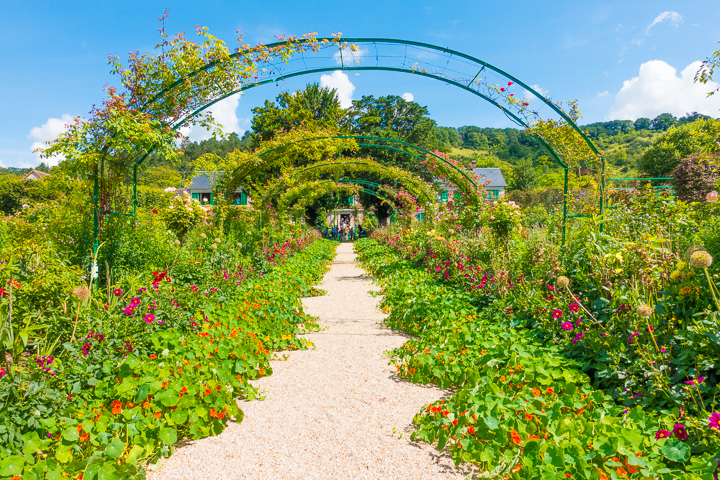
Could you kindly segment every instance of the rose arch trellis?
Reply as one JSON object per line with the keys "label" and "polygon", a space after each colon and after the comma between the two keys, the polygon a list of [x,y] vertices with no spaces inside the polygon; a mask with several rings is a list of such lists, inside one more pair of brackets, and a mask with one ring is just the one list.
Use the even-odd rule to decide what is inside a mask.
{"label": "rose arch trellis", "polygon": [[[547,149],[551,157],[564,171],[563,208],[563,238],[568,218],[584,216],[585,212],[570,213],[568,201],[569,172],[574,171],[597,178],[597,211],[602,214],[604,210],[604,159],[587,135],[578,127],[572,117],[556,103],[513,75],[487,62],[465,53],[431,44],[404,40],[379,38],[306,38],[277,42],[263,46],[256,57],[258,66],[252,79],[239,74],[234,84],[224,81],[220,88],[212,82],[213,70],[227,69],[228,61],[236,61],[249,51],[244,49],[216,61],[209,61],[193,72],[184,74],[158,91],[140,106],[140,111],[148,112],[158,109],[174,112],[164,118],[175,131],[216,103],[234,94],[263,85],[284,83],[287,79],[303,75],[337,71],[384,71],[409,74],[434,79],[469,92],[499,109],[515,124],[530,130]],[[181,101],[185,102],[182,108],[165,107],[164,102],[172,102],[170,92],[181,87],[185,88]],[[130,165],[133,178],[133,197],[135,198],[137,170],[151,152],[152,148]],[[543,122],[564,128],[564,135],[552,135],[551,130],[536,127]],[[568,147],[566,140],[574,135],[585,145],[581,149]],[[267,53],[289,45],[288,55],[272,56]],[[111,211],[101,211],[96,201],[96,235],[99,214],[115,214]],[[187,85],[193,86],[188,92]]]}

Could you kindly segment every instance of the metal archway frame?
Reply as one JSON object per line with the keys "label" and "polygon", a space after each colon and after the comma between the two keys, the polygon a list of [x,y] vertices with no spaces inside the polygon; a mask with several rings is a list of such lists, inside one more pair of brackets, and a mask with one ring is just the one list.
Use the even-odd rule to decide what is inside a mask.
{"label": "metal archway frame", "polygon": [[[354,161],[351,158],[350,161],[343,162],[337,161],[320,161],[316,163],[294,171],[288,178],[292,178],[318,168],[329,167],[337,165],[357,165],[369,167],[372,165],[367,162],[359,161]],[[278,182],[264,195],[263,204],[265,203],[265,198],[270,198],[275,195],[276,191],[281,186]],[[424,193],[429,203],[432,203],[432,199],[419,186],[415,185],[415,186],[420,192]],[[388,170],[394,167],[387,167],[380,164],[376,164],[384,170]],[[412,180],[416,178],[409,174],[407,180]],[[386,178],[396,178],[398,177],[389,176]]]}
{"label": "metal archway frame", "polygon": [[[529,128],[528,119],[533,115],[539,118],[537,111],[518,109],[517,114],[499,103],[492,95],[489,87],[486,92],[472,87],[481,85],[480,80],[475,81],[483,71],[492,72],[519,85],[558,115],[581,137],[595,155],[599,157],[601,164],[601,176],[599,184],[600,195],[599,208],[601,215],[604,209],[604,159],[592,142],[567,114],[553,102],[540,94],[526,83],[489,63],[458,51],[426,43],[396,39],[378,38],[320,38],[315,40],[323,47],[339,47],[341,66],[337,67],[310,68],[306,65],[298,71],[273,76],[277,65],[268,64],[271,68],[262,70],[270,73],[258,72],[258,81],[242,85],[244,79],[240,79],[238,88],[223,94],[201,106],[178,121],[172,128],[176,130],[183,126],[187,121],[221,100],[239,92],[262,85],[279,82],[296,76],[340,70],[367,71],[373,70],[406,73],[436,79],[467,91],[483,99],[498,108],[518,125]],[[477,72],[471,80],[460,80],[447,75],[444,68],[440,73],[429,73],[424,69],[412,67],[363,66],[345,65],[342,49],[347,47],[348,41],[352,44],[374,45],[377,50],[377,45],[398,45],[408,47],[415,47],[456,57],[477,66]],[[183,76],[163,89],[138,108],[146,112],[150,106],[161,99],[179,85],[204,72],[210,72],[213,68],[222,66],[222,62],[216,61],[207,64],[192,73]],[[576,167],[569,167],[552,147],[542,137],[536,136],[559,165],[564,168],[564,207],[563,238],[567,217],[568,170]],[[137,205],[137,169],[152,151],[152,149],[132,165],[133,172],[133,213]],[[268,49],[295,44],[311,43],[311,39],[275,42],[264,46]],[[242,51],[231,54],[230,58],[234,59],[249,52]],[[303,64],[305,64],[305,53],[301,52]],[[96,204],[95,215],[97,215],[100,207]],[[375,58],[379,63],[379,55]]]}

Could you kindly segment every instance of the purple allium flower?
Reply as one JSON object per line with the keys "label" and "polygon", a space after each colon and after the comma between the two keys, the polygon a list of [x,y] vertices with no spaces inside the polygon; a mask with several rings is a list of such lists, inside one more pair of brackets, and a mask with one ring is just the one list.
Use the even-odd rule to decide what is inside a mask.
{"label": "purple allium flower", "polygon": [[679,440],[683,441],[687,439],[688,437],[687,431],[686,431],[684,426],[680,423],[676,423],[673,427],[673,432]]}
{"label": "purple allium flower", "polygon": [[573,324],[570,322],[566,322],[568,321],[561,323],[561,328],[568,331],[573,329]]}

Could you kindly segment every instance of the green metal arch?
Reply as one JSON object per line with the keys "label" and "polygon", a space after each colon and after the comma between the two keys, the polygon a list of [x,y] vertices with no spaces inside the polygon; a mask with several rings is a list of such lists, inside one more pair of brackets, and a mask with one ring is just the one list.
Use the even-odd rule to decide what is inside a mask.
{"label": "green metal arch", "polygon": [[[292,178],[307,171],[322,167],[334,165],[365,165],[365,162],[339,162],[325,161],[327,162],[313,164],[313,165],[294,171],[289,177]],[[279,187],[279,185],[275,185],[265,196],[264,198],[270,197],[275,193],[275,189]],[[432,200],[426,196],[426,197],[430,203]]]}
{"label": "green metal arch", "polygon": [[[232,91],[198,108],[172,127],[175,130],[179,129],[189,120],[211,106],[233,95],[258,86],[275,83],[289,78],[316,73],[330,72],[338,70],[367,71],[387,71],[412,74],[423,76],[444,82],[460,88],[480,97],[501,110],[515,122],[527,129],[531,128],[526,122],[493,99],[456,81],[446,78],[419,71],[392,67],[366,66],[351,66],[342,68],[332,67],[310,69],[299,72],[295,72],[272,79],[264,80],[247,85]],[[568,167],[560,158],[552,147],[541,137],[534,135],[548,151],[557,163],[564,168]],[[569,121],[575,129],[580,132],[586,141],[590,141],[570,119]],[[149,154],[148,152],[142,159],[138,161],[137,165],[141,164]],[[591,142],[593,152],[598,153]],[[523,85],[525,83],[517,82]]]}
{"label": "green metal arch", "polygon": [[[325,38],[314,39],[318,42],[332,42],[340,46],[340,42],[361,43],[375,43],[396,44],[420,47],[447,53],[470,61],[491,70],[520,85],[539,99],[564,119],[581,137],[596,155],[600,155],[597,149],[592,142],[567,114],[554,103],[543,96],[530,86],[516,77],[493,65],[473,56],[448,48],[426,43],[399,39],[377,38],[372,37],[368,38]],[[516,119],[527,128],[527,124],[492,99],[473,90],[464,85],[446,78],[418,71],[386,67],[348,67],[343,64],[340,68],[330,68],[306,70],[255,83],[235,91],[234,93],[259,85],[274,82],[295,76],[322,71],[347,70],[385,70],[415,73],[445,81],[477,94],[500,108]],[[192,73],[184,76],[169,85],[155,95],[139,109],[143,111],[151,104],[158,100],[168,92],[189,78],[217,66],[219,61],[211,62]],[[300,39],[293,41],[285,41],[275,42],[264,46],[268,49],[294,44],[310,43],[312,39]],[[230,58],[235,58],[247,52],[237,52],[230,55]],[[220,98],[202,107],[199,112],[220,100]],[[196,115],[197,111],[188,116]]]}

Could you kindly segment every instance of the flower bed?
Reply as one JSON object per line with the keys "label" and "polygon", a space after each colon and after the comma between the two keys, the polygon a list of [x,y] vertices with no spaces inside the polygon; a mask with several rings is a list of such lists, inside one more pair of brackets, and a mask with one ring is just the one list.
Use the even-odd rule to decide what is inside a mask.
{"label": "flower bed", "polygon": [[221,433],[231,418],[241,422],[243,415],[236,402],[238,398],[253,400],[258,392],[247,381],[273,373],[269,361],[273,351],[308,347],[308,342],[296,335],[318,329],[312,318],[303,315],[300,297],[322,293],[310,286],[323,275],[334,253],[334,244],[309,235],[264,250],[269,273],[263,274],[247,266],[218,272],[198,284],[176,284],[167,272],[155,272],[149,285],[129,293],[116,288],[102,309],[85,313],[79,321],[101,325],[106,329],[83,334],[83,340],[65,343],[56,353],[18,364],[0,378],[0,474],[0,478],[95,478],[123,478],[143,474],[143,464],[172,453],[174,444],[185,436],[194,439]]}
{"label": "flower bed", "polygon": [[[583,364],[566,356],[563,346],[547,342],[542,331],[527,329],[513,323],[499,290],[493,286],[482,298],[455,285],[425,266],[425,255],[419,255],[399,234],[383,237],[388,247],[369,239],[358,242],[357,248],[365,268],[380,278],[385,296],[381,306],[391,313],[386,324],[418,336],[393,352],[393,362],[402,376],[419,383],[433,383],[456,390],[452,396],[429,406],[415,418],[417,428],[412,437],[436,444],[440,450],[447,448],[456,462],[466,461],[478,465],[485,475],[518,478],[714,478],[719,443],[712,433],[701,437],[681,420],[668,425],[668,414],[619,404],[610,396],[592,387],[590,379],[582,370]],[[397,252],[415,258],[411,261],[399,258]],[[465,265],[454,263],[454,269],[465,269]]]}

